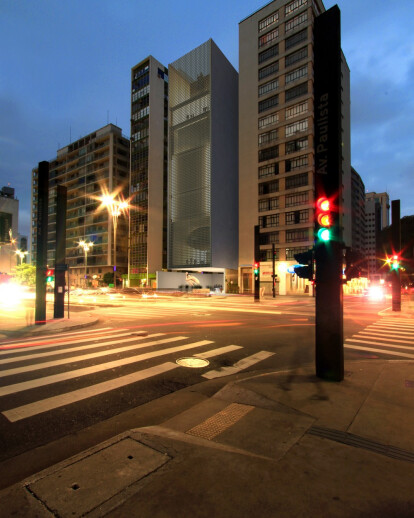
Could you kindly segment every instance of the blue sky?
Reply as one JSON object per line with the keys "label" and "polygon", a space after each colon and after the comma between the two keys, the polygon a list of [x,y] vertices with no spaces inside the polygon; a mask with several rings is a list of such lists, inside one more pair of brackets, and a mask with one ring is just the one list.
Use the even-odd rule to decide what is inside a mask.
{"label": "blue sky", "polygon": [[[19,232],[28,235],[30,223],[30,191],[31,171],[40,161],[55,158],[57,149],[111,122],[121,127],[124,134],[129,135],[130,101],[130,68],[150,54],[167,65],[210,38],[214,40],[234,66],[238,70],[238,22],[267,3],[262,0],[75,0],[0,0],[0,187],[10,183],[20,201]],[[401,215],[414,215],[414,41],[412,20],[413,0],[325,0],[325,8],[338,4],[342,14],[342,46],[351,70],[351,112],[352,164],[361,176],[368,191],[388,192],[391,199],[401,199]]]}

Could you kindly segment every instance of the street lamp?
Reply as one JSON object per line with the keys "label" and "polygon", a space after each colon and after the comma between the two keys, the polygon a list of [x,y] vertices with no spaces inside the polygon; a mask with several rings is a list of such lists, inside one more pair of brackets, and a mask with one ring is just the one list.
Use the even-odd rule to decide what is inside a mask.
{"label": "street lamp", "polygon": [[106,194],[99,198],[102,207],[106,207],[109,213],[112,217],[113,226],[114,232],[114,287],[116,290],[116,239],[117,233],[118,217],[123,214],[127,213],[130,207],[128,201],[124,200],[115,200],[114,196],[108,195]]}
{"label": "street lamp", "polygon": [[83,240],[81,240],[78,246],[82,248],[84,252],[85,256],[85,289],[87,286],[87,255],[88,251],[92,248],[93,244],[92,242],[86,242]]}
{"label": "street lamp", "polygon": [[19,256],[21,261],[20,264],[24,263],[23,262],[24,257],[29,253],[27,251],[17,250],[16,249],[16,254]]}

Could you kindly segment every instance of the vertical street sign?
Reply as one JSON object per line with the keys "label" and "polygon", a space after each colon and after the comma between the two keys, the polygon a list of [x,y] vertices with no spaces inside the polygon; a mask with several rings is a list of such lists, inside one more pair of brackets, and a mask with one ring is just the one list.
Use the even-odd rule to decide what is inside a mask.
{"label": "vertical street sign", "polygon": [[49,162],[43,161],[38,164],[38,200],[37,212],[36,267],[36,289],[35,312],[35,325],[42,325],[46,323],[46,278],[47,256],[48,215],[48,194],[49,172]]}
{"label": "vertical street sign", "polygon": [[391,225],[392,247],[392,252],[393,256],[397,256],[398,260],[395,262],[398,266],[391,269],[392,281],[392,311],[401,311],[401,286],[399,264],[401,249],[401,231],[400,208],[400,200],[392,200],[391,205],[392,224]]}
{"label": "vertical street sign", "polygon": [[316,375],[321,378],[340,382],[344,375],[343,326],[342,252],[343,248],[342,229],[342,171],[341,132],[341,54],[340,11],[337,5],[315,18],[314,31],[314,79],[315,155],[315,249],[316,279],[315,326],[315,355]]}
{"label": "vertical street sign", "polygon": [[67,197],[67,187],[58,184],[57,189],[56,214],[56,245],[55,268],[54,308],[54,318],[63,318],[64,316],[65,279],[66,267],[66,219]]}

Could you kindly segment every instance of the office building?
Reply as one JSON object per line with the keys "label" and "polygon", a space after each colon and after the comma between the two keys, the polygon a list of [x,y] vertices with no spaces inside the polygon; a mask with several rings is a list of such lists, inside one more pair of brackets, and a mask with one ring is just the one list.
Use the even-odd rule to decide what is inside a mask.
{"label": "office building", "polygon": [[365,212],[366,216],[365,239],[365,253],[368,264],[368,276],[374,275],[383,264],[378,257],[380,253],[380,234],[382,230],[390,224],[389,210],[390,208],[389,195],[385,192],[381,193],[371,192],[365,194]]}
{"label": "office building", "polygon": [[169,65],[169,145],[168,268],[174,270],[224,272],[228,269],[237,269],[238,229],[238,148],[237,136],[238,114],[238,73],[211,39]]}
{"label": "office building", "polygon": [[366,229],[365,206],[365,186],[360,176],[353,167],[351,168],[351,172],[352,190],[351,188],[352,202],[352,250],[363,255],[365,254],[365,239]]}
{"label": "office building", "polygon": [[15,189],[9,186],[5,186],[0,189],[0,273],[4,273],[11,274],[13,269],[17,263],[17,258],[16,251],[18,248],[17,237],[18,239],[18,222],[19,202],[15,195]]}
{"label": "office building", "polygon": [[[116,195],[116,199],[128,198],[129,186],[129,139],[123,136],[120,128],[109,123],[104,127],[58,150],[56,158],[49,162],[49,204],[47,266],[51,269],[55,264],[56,236],[56,185],[67,186],[66,243],[66,262],[69,266],[70,284],[75,286],[96,285],[103,280],[104,273],[113,272],[116,265],[117,277],[127,276],[128,254],[128,218],[122,214],[115,220],[109,207],[103,208],[98,198],[105,194]],[[36,167],[32,172],[32,216],[31,235],[32,261],[36,262],[37,192],[38,171]],[[79,244],[81,240],[93,244],[87,254]],[[116,258],[114,251],[114,226],[117,222],[116,241]]]}
{"label": "office building", "polygon": [[[306,281],[291,273],[295,254],[312,249],[314,240],[314,109],[313,86],[314,77],[313,32],[314,18],[326,10],[321,0],[274,0],[239,23],[239,250],[239,286],[241,292],[252,292],[252,266],[254,262],[254,225],[260,225],[261,284],[269,294],[272,288],[272,261],[276,261],[277,291],[282,294],[308,291]],[[352,241],[351,220],[350,112],[349,71],[345,58],[342,53],[341,67],[342,75],[342,174],[343,192],[341,213],[344,245],[350,246]],[[272,244],[275,248],[275,255],[272,254]]]}
{"label": "office building", "polygon": [[146,284],[154,285],[155,272],[167,268],[167,197],[168,133],[168,69],[150,56],[131,69],[131,155],[130,196],[132,208],[130,214],[130,253],[129,258],[130,266],[129,277],[131,286],[138,286]]}

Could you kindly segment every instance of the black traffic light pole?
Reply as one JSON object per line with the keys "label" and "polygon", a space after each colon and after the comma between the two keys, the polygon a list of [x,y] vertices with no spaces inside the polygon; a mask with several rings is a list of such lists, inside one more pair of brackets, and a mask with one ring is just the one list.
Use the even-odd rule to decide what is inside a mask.
{"label": "black traffic light pole", "polygon": [[58,184],[57,189],[56,216],[56,245],[55,268],[54,308],[54,318],[63,318],[64,316],[65,279],[66,267],[65,261],[66,253],[66,219],[67,197],[67,187]]}
{"label": "black traffic light pole", "polygon": [[48,194],[49,172],[49,162],[43,161],[38,164],[38,194],[36,248],[36,288],[35,311],[35,325],[44,325],[46,322],[46,277],[47,251],[48,215]]}
{"label": "black traffic light pole", "polygon": [[327,242],[317,236],[318,226],[315,222],[316,299],[315,304],[315,355],[316,375],[321,378],[333,381],[342,381],[344,376],[343,324],[342,253],[343,249],[341,216],[342,210],[342,170],[341,129],[341,56],[340,11],[336,5],[315,18],[314,31],[314,54],[315,58],[314,75],[315,159],[315,182],[316,200],[323,196],[329,200],[331,207],[331,237]]}
{"label": "black traffic light pole", "polygon": [[[401,231],[400,208],[400,200],[393,200],[391,204],[392,216],[391,232],[392,240],[392,252],[400,258],[401,246]],[[392,311],[401,311],[401,289],[400,272],[399,268],[393,268],[391,272],[392,278]]]}

